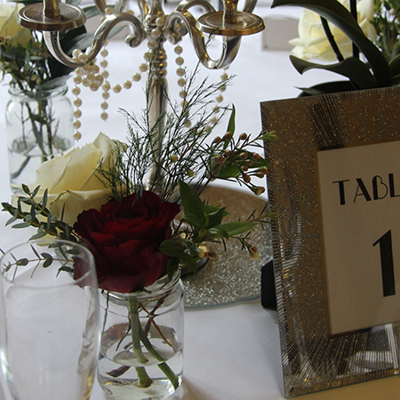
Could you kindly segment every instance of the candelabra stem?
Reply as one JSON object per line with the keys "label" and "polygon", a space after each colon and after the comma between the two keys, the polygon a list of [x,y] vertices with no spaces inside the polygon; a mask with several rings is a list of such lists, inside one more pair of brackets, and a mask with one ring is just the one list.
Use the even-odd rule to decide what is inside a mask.
{"label": "candelabra stem", "polygon": [[167,71],[167,56],[164,48],[164,44],[166,40],[165,34],[159,31],[159,36],[154,39],[153,37],[155,30],[157,33],[157,21],[165,17],[161,0],[151,0],[149,9],[143,20],[144,29],[150,42],[155,42],[155,46],[152,48],[147,81],[146,85],[148,118],[150,132],[153,132],[153,154],[154,158],[153,162],[153,166],[148,184],[153,190],[157,191],[162,190],[162,185],[163,177],[160,168],[160,163],[165,124],[165,118],[167,109],[168,85],[166,77]]}
{"label": "candelabra stem", "polygon": [[163,44],[165,40],[163,36],[157,40],[157,44],[152,53],[152,58],[149,64],[149,72],[147,82],[147,106],[150,131],[154,132],[153,152],[154,156],[154,163],[149,182],[149,186],[156,191],[161,190],[163,176],[159,166],[161,157],[162,143],[164,135],[166,111],[167,111],[168,85],[166,77],[166,62],[167,56]]}

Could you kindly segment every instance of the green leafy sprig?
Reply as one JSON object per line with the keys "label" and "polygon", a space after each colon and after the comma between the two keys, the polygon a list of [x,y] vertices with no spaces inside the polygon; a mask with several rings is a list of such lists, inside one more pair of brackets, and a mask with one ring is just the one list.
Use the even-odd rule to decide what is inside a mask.
{"label": "green leafy sprig", "polygon": [[17,196],[17,205],[14,206],[6,202],[2,202],[3,210],[8,212],[13,216],[6,222],[6,226],[10,225],[15,229],[19,229],[29,227],[33,227],[38,230],[29,240],[40,239],[47,235],[54,236],[60,239],[64,239],[73,242],[80,242],[79,237],[74,233],[73,228],[63,221],[63,214],[60,219],[47,208],[47,204],[48,190],[46,189],[39,202],[35,198],[40,189],[40,185],[31,191],[27,185],[21,185],[22,190],[26,194]]}
{"label": "green leafy sprig", "polygon": [[[9,44],[4,38],[0,38],[0,70],[4,76],[10,75],[10,86],[25,92],[50,90],[65,83],[73,69],[66,66],[53,57],[46,47],[42,33],[37,31],[31,31],[32,37],[26,46]],[[77,48],[83,51],[92,44],[94,32],[87,32],[85,26],[66,31],[60,32],[59,37],[60,44],[63,50],[67,55],[72,56],[72,51]],[[100,13],[96,6],[83,7],[87,19],[93,17]],[[15,2],[28,5],[38,1],[18,0]],[[66,0],[67,3],[78,6],[81,0]]]}
{"label": "green leafy sprig", "polygon": [[202,258],[200,251],[200,245],[213,242],[221,242],[225,244],[225,240],[233,238],[240,241],[243,248],[247,249],[250,253],[256,253],[257,249],[249,243],[248,238],[250,231],[254,229],[259,224],[263,225],[269,222],[272,214],[267,211],[267,206],[263,209],[257,217],[252,213],[246,221],[240,221],[223,223],[223,220],[228,214],[225,208],[210,205],[200,198],[197,191],[190,185],[180,181],[179,187],[183,210],[182,218],[175,230],[173,239],[166,240],[160,245],[160,250],[169,256],[167,271],[171,277],[181,263],[193,272],[197,271],[197,261]]}
{"label": "green leafy sprig", "polygon": [[[14,268],[13,274],[14,278],[19,268],[24,267],[32,263],[36,263],[35,267],[32,270],[31,275],[32,277],[38,268],[49,268],[55,261],[59,261],[62,265],[58,269],[58,273],[63,272],[73,273],[74,255],[77,255],[76,250],[70,248],[66,248],[65,244],[55,242],[51,242],[48,247],[51,248],[57,248],[59,255],[56,259],[52,254],[45,252],[38,252],[32,243],[30,247],[33,253],[31,258],[24,257],[19,259],[15,257],[12,253],[10,253],[15,262],[8,261],[10,262],[2,264],[2,271],[7,272]],[[4,250],[0,249],[0,253],[4,254]]]}

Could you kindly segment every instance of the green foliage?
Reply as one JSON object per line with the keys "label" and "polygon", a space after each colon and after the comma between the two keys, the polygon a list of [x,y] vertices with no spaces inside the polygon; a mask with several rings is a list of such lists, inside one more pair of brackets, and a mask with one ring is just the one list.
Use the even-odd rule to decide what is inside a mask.
{"label": "green foliage", "polygon": [[[378,40],[378,47],[366,37],[353,16],[342,4],[335,0],[274,0],[271,7],[285,6],[301,6],[317,13],[334,24],[344,33],[349,37],[359,50],[366,57],[367,62],[363,62],[356,57],[352,57],[332,65],[325,65],[313,63],[291,56],[291,61],[300,74],[312,69],[324,69],[341,75],[349,79],[355,89],[368,89],[382,87],[386,87],[398,84],[398,76],[400,73],[400,58],[393,53],[389,58],[383,47],[379,48],[380,43]],[[397,4],[396,11],[398,8],[398,0],[391,0],[389,1],[383,1],[384,8]],[[332,48],[335,48],[335,43],[331,42]],[[396,36],[399,29],[391,27],[396,30]],[[373,23],[377,27],[377,20]],[[383,20],[379,18],[380,24]]]}
{"label": "green foliage", "polygon": [[[66,244],[56,243],[56,245],[50,244],[49,248],[57,247],[59,251],[60,256],[55,257],[47,252],[38,252],[32,243],[30,247],[33,253],[33,257],[26,258],[26,257],[19,259],[11,253],[12,257],[14,258],[14,262],[8,262],[7,264],[3,264],[3,271],[6,272],[10,270],[11,268],[15,268],[15,272],[12,274],[15,274],[18,268],[25,267],[31,263],[37,263],[33,269],[31,274],[32,276],[39,267],[45,268],[49,268],[54,262],[54,261],[58,261],[62,263],[61,267],[58,268],[58,274],[62,271],[70,273],[74,273],[74,258],[64,248]],[[5,253],[0,249],[3,254]]]}
{"label": "green foliage", "polygon": [[[178,186],[181,181],[194,185],[196,189],[201,191],[210,182],[218,179],[231,180],[248,187],[255,193],[260,194],[263,189],[252,182],[252,177],[264,177],[269,163],[254,151],[260,148],[262,153],[264,142],[273,139],[273,134],[264,132],[254,137],[246,134],[235,136],[235,108],[212,107],[213,98],[222,86],[229,84],[230,78],[210,85],[205,78],[198,86],[196,83],[197,67],[192,74],[185,74],[186,84],[183,105],[174,103],[168,98],[166,99],[172,111],[160,116],[158,121],[152,123],[147,109],[141,119],[123,110],[127,118],[129,133],[127,147],[116,155],[117,163],[112,165],[102,165],[98,171],[98,176],[105,184],[113,189],[113,197],[120,198],[133,193],[141,193],[145,188],[157,193],[163,201],[177,198]],[[229,111],[230,113],[226,133],[222,139],[218,137],[214,138],[214,130]],[[159,125],[164,127],[163,132],[159,132]],[[165,124],[158,124],[165,120]]]}
{"label": "green foliage", "polygon": [[[27,92],[49,90],[54,88],[65,82],[68,78],[73,69],[64,65],[54,58],[47,49],[41,32],[31,30],[32,38],[26,46],[16,45],[7,42],[4,38],[0,38],[0,70],[4,76],[9,75],[11,79],[9,84],[13,87]],[[87,32],[84,26],[78,28],[60,33],[60,43],[62,48],[67,55],[71,56],[73,49],[78,48],[84,51],[92,42],[93,34]],[[95,6],[87,7],[88,11],[88,16],[94,16],[100,13]],[[27,5],[38,2],[37,1],[23,0],[18,2]],[[81,1],[69,0],[68,3],[78,5]]]}
{"label": "green foliage", "polygon": [[[168,98],[166,99],[172,111],[161,116],[152,126],[147,109],[141,119],[124,111],[128,121],[129,133],[127,146],[116,154],[116,165],[101,165],[98,171],[98,175],[105,185],[111,187],[115,198],[120,199],[133,193],[140,193],[145,189],[157,193],[163,201],[175,201],[181,203],[183,212],[182,218],[175,230],[173,239],[164,241],[161,246],[161,251],[170,256],[167,267],[167,272],[171,277],[181,263],[193,271],[197,268],[197,261],[203,256],[199,248],[207,242],[220,242],[232,238],[240,240],[244,248],[250,250],[251,246],[247,239],[247,234],[258,224],[265,224],[271,215],[264,210],[257,218],[252,214],[247,221],[224,223],[224,219],[229,213],[223,208],[207,204],[200,198],[200,194],[209,183],[219,179],[233,181],[248,188],[256,194],[261,194],[265,190],[263,186],[258,186],[253,182],[253,178],[265,178],[269,164],[257,151],[263,152],[264,142],[274,139],[273,133],[263,132],[253,137],[244,133],[235,136],[235,123],[236,111],[234,106],[230,109],[212,107],[213,98],[222,86],[227,85],[230,79],[209,85],[206,79],[196,86],[197,67],[192,74],[183,76],[187,83],[182,104],[175,104]],[[230,112],[225,135],[221,138],[213,134],[214,129],[228,112]],[[159,134],[159,125],[165,129]],[[157,123],[165,120],[165,124]]]}
{"label": "green foliage", "polygon": [[[141,119],[126,112],[129,130],[128,140],[126,146],[116,146],[115,155],[109,165],[103,164],[96,171],[98,178],[108,187],[112,189],[112,197],[119,200],[133,193],[140,194],[147,189],[157,194],[162,201],[173,201],[182,205],[182,219],[174,225],[172,239],[164,241],[159,249],[169,256],[167,272],[170,277],[181,264],[193,271],[197,269],[198,260],[212,255],[204,253],[203,244],[217,242],[224,244],[229,239],[239,240],[243,249],[247,249],[252,255],[255,251],[249,240],[249,233],[256,225],[268,223],[271,215],[265,209],[256,216],[254,212],[244,221],[223,222],[228,213],[225,208],[209,204],[201,199],[200,195],[210,182],[220,179],[233,181],[247,187],[257,195],[265,191],[264,187],[255,185],[253,178],[265,178],[269,164],[262,156],[265,142],[274,139],[273,133],[263,132],[254,136],[243,133],[236,135],[235,108],[215,107],[214,98],[221,88],[230,82],[230,78],[209,85],[206,79],[196,86],[195,81],[197,69],[193,73],[184,75],[187,83],[182,104],[177,104],[166,98],[172,111],[161,116],[157,122],[152,121],[147,109]],[[31,190],[23,184],[24,195],[18,197],[17,207],[3,202],[3,209],[12,215],[7,224],[15,228],[36,227],[37,231],[33,238],[50,235],[73,241],[80,240],[71,227],[55,217],[48,208],[47,190],[40,200],[36,199],[39,189]],[[213,130],[230,111],[226,132],[222,138],[214,136]],[[158,131],[160,125],[164,127],[163,132]],[[147,90],[147,97],[152,95]]]}
{"label": "green foliage", "polygon": [[258,217],[254,217],[254,213],[245,221],[240,221],[223,223],[223,219],[227,214],[225,208],[219,208],[214,206],[210,206],[200,199],[199,195],[193,187],[183,182],[180,182],[180,193],[183,210],[183,214],[180,223],[175,230],[174,239],[165,240],[161,245],[159,249],[170,257],[167,273],[171,276],[180,263],[186,266],[190,271],[195,272],[197,268],[197,261],[201,258],[199,247],[203,244],[213,242],[222,242],[232,238],[240,241],[243,247],[250,252],[251,246],[248,240],[248,233],[259,224],[263,225],[269,222],[271,215],[265,208]]}
{"label": "green foliage", "polygon": [[48,191],[46,189],[41,199],[35,199],[40,188],[38,185],[32,192],[27,185],[21,185],[22,189],[26,195],[17,196],[17,207],[5,202],[2,203],[3,209],[2,211],[6,211],[13,216],[6,222],[6,226],[10,225],[12,228],[17,229],[29,227],[33,227],[37,229],[36,233],[29,239],[31,240],[43,238],[47,235],[54,236],[58,238],[76,242],[81,241],[74,233],[72,227],[56,217],[47,207],[47,201]]}

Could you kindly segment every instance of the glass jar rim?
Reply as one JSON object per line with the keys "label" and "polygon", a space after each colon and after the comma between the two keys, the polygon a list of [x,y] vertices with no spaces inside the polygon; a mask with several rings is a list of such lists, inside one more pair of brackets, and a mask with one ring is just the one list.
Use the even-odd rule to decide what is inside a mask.
{"label": "glass jar rim", "polygon": [[107,297],[113,302],[117,304],[124,305],[128,302],[128,299],[133,297],[139,301],[150,301],[159,297],[162,295],[169,295],[177,290],[181,275],[181,271],[179,268],[174,274],[171,279],[166,274],[161,277],[157,280],[151,285],[144,288],[143,290],[129,293],[121,293],[110,291],[103,290],[103,294]]}
{"label": "glass jar rim", "polygon": [[43,99],[59,95],[64,95],[68,90],[68,86],[66,82],[61,83],[48,88],[43,88],[39,85],[36,86],[35,89],[29,90],[22,89],[9,85],[8,92],[11,96],[20,97],[24,97],[30,100],[34,100]]}

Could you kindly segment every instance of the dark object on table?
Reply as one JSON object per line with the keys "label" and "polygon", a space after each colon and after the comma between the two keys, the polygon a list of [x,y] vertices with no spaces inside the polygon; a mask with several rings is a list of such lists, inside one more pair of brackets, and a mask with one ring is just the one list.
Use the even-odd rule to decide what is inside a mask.
{"label": "dark object on table", "polygon": [[272,260],[262,267],[261,272],[261,303],[264,308],[275,310],[277,309],[275,284],[274,269],[273,260]]}

